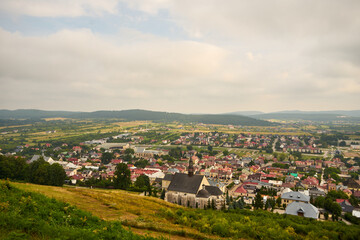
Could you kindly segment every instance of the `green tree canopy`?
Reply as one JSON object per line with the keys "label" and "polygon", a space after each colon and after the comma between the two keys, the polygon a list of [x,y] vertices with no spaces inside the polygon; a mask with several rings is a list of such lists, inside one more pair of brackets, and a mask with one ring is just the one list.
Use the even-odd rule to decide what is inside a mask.
{"label": "green tree canopy", "polygon": [[150,188],[150,181],[148,176],[144,175],[140,175],[136,180],[134,184],[135,186],[136,187],[145,191],[145,190],[149,190]]}
{"label": "green tree canopy", "polygon": [[126,163],[121,163],[116,166],[116,168],[114,182],[115,183],[115,187],[121,189],[127,189],[131,184],[131,173]]}
{"label": "green tree canopy", "polygon": [[109,152],[106,152],[102,154],[101,158],[101,162],[104,164],[108,164],[114,157],[113,153]]}
{"label": "green tree canopy", "polygon": [[255,199],[255,203],[254,205],[255,209],[262,209],[264,204],[263,201],[263,199],[260,193],[258,192],[256,195]]}
{"label": "green tree canopy", "polygon": [[49,184],[55,186],[62,186],[67,176],[66,177],[66,173],[62,167],[62,166],[57,163],[54,163],[48,167],[49,179]]}
{"label": "green tree canopy", "polygon": [[131,155],[135,154],[135,153],[134,149],[130,148],[128,148],[123,152],[126,154],[130,154]]}

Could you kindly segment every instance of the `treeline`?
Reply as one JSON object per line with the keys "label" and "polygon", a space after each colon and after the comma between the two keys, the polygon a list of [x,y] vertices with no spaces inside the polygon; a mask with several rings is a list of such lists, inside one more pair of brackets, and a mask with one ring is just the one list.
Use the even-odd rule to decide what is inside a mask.
{"label": "treeline", "polygon": [[105,188],[112,189],[119,189],[137,192],[143,192],[147,195],[152,196],[157,196],[157,190],[150,185],[150,181],[149,177],[145,175],[141,175],[137,177],[136,181],[132,184],[131,177],[131,173],[126,163],[117,164],[113,179],[104,179],[100,178],[98,179],[92,178],[83,182],[78,183],[80,186],[93,187]]}
{"label": "treeline", "polygon": [[38,193],[25,192],[14,187],[6,181],[0,181],[0,225],[1,239],[152,239],[154,238],[136,235],[122,227],[119,221],[110,222],[102,220],[88,213],[66,203],[51,199]]}
{"label": "treeline", "polygon": [[[0,125],[1,127],[6,126],[16,126],[21,125],[32,124],[38,122],[45,122],[45,120],[37,119],[0,119]],[[7,129],[6,129],[2,131],[7,131]]]}
{"label": "treeline", "polygon": [[66,174],[64,170],[60,164],[55,163],[51,165],[42,158],[40,158],[32,163],[28,164],[24,158],[9,156],[11,157],[4,156],[0,156],[0,179],[6,179],[23,181],[43,185],[62,186],[66,178]]}
{"label": "treeline", "polygon": [[53,111],[31,110],[16,110],[12,111],[8,110],[0,110],[0,118],[8,119],[9,118],[41,118],[58,117],[82,119],[122,119],[127,121],[144,120],[159,122],[171,122],[175,121],[179,122],[190,123],[219,124],[226,125],[230,124],[234,125],[255,126],[275,126],[279,124],[240,115],[210,114],[186,114],[163,112],[140,110],[107,111],[83,112],[71,112]]}

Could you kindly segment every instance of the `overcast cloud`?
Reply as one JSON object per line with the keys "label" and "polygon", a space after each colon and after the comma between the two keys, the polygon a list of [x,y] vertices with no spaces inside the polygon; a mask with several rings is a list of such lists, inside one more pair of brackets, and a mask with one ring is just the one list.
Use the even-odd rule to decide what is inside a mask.
{"label": "overcast cloud", "polygon": [[2,0],[0,6],[0,109],[32,108],[54,110],[77,110],[81,111],[130,109],[135,108],[190,113],[216,113],[245,110],[275,111],[282,110],[312,110],[359,109],[360,89],[360,1],[308,0],[226,1],[177,1],[155,0],[140,1],[136,0],[123,1],[109,0],[98,1],[72,0]]}

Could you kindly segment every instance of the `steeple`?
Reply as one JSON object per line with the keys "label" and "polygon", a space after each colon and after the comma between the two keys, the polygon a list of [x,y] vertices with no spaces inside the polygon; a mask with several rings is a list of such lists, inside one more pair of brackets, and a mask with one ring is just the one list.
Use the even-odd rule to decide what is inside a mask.
{"label": "steeple", "polygon": [[190,157],[188,171],[188,176],[190,177],[194,175],[194,169],[193,164],[192,157]]}

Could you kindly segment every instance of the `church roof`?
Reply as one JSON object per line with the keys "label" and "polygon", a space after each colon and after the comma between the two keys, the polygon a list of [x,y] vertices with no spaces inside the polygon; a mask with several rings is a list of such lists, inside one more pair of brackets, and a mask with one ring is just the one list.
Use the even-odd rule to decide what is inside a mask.
{"label": "church roof", "polygon": [[163,179],[164,180],[171,181],[172,180],[174,175],[172,174],[166,174]]}
{"label": "church roof", "polygon": [[205,198],[207,198],[211,196],[211,194],[205,189],[200,190],[197,194],[196,197]]}
{"label": "church roof", "polygon": [[168,188],[168,191],[182,192],[195,194],[197,193],[202,181],[204,177],[203,175],[194,175],[190,177],[188,174],[182,173],[175,173]]}
{"label": "church roof", "polygon": [[207,190],[207,191],[210,195],[217,196],[222,195],[223,193],[218,187],[214,186],[205,186],[205,190]]}

